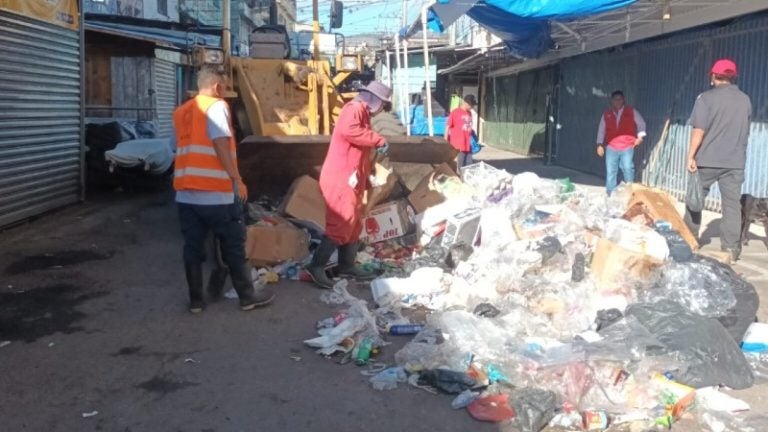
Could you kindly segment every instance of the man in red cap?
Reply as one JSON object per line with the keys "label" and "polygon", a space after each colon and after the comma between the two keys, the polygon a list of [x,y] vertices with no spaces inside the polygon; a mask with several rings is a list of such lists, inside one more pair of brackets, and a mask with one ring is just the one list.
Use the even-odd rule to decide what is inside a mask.
{"label": "man in red cap", "polygon": [[[740,239],[741,211],[740,199],[746,161],[746,154],[752,109],[750,98],[734,84],[737,74],[737,65],[730,59],[721,59],[714,64],[710,72],[710,83],[713,88],[699,95],[695,103],[690,120],[693,130],[691,135],[687,161],[687,168],[689,172],[698,174],[703,190],[703,197],[707,195],[712,185],[717,182],[720,190],[722,206],[721,235],[721,249],[728,252],[733,260],[737,260],[741,251]],[[694,235],[698,237],[701,221],[701,212],[686,208],[685,222]]]}
{"label": "man in red cap", "polygon": [[372,81],[366,88],[362,89],[356,98],[344,106],[334,127],[330,145],[320,174],[320,188],[326,204],[326,219],[325,236],[316,250],[307,270],[318,287],[329,289],[333,287],[333,282],[326,273],[325,267],[334,251],[338,248],[339,274],[359,279],[370,279],[374,275],[355,266],[359,236],[362,230],[363,208],[363,196],[368,184],[372,168],[371,151],[376,150],[380,153],[386,153],[388,145],[383,137],[371,129],[371,117],[382,111],[385,104],[390,102],[391,89],[380,82]]}

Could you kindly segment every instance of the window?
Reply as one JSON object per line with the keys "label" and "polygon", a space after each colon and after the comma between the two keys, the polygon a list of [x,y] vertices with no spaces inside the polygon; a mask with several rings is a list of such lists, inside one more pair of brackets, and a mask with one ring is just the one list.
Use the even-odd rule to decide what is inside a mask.
{"label": "window", "polygon": [[158,14],[165,16],[168,16],[168,0],[157,0],[157,8]]}

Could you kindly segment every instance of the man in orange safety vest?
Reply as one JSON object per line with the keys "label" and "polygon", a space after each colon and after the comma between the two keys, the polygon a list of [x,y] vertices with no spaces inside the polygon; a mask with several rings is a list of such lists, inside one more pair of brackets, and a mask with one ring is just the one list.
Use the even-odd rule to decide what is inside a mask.
{"label": "man in orange safety vest", "polygon": [[[185,244],[183,254],[190,299],[190,312],[201,313],[205,305],[202,263],[206,260],[205,247],[207,236],[212,232],[221,243],[221,254],[229,270],[242,310],[250,310],[270,303],[275,295],[266,287],[255,291],[245,254],[245,230],[243,204],[247,198],[247,190],[240,175],[237,165],[236,147],[230,119],[230,110],[226,101],[221,97],[226,87],[226,77],[214,67],[204,67],[198,73],[198,95],[185,103],[175,111],[173,117],[176,145],[174,184],[178,206],[180,222]],[[207,293],[216,300],[222,296],[222,283],[216,291]]]}

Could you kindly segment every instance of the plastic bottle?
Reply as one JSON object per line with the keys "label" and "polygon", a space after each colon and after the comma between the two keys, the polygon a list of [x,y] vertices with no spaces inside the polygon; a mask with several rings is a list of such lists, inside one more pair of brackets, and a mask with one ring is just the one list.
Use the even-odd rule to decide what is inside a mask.
{"label": "plastic bottle", "polygon": [[409,324],[405,324],[403,325],[393,325],[389,327],[389,334],[394,335],[412,335],[416,334],[421,331],[424,327],[423,325]]}
{"label": "plastic bottle", "polygon": [[358,366],[362,366],[368,363],[371,353],[373,346],[372,340],[370,337],[366,337],[358,344],[357,354],[355,358],[355,362]]}

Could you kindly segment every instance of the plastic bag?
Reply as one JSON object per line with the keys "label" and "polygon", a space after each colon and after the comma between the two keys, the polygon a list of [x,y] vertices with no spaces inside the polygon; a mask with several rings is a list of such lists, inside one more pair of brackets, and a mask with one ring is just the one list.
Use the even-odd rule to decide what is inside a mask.
{"label": "plastic bag", "polygon": [[680,383],[697,388],[722,384],[737,390],[750,387],[755,383],[751,369],[739,347],[720,323],[716,320],[693,314],[674,302],[661,301],[653,304],[641,303],[628,306],[625,316],[634,317],[656,337],[665,347],[659,352],[647,352],[648,355],[674,354],[675,358],[684,363],[684,367],[675,378]]}
{"label": "plastic bag", "polygon": [[696,260],[686,263],[669,263],[661,272],[661,277],[655,285],[655,287],[644,292],[645,301],[653,302],[660,300],[674,301],[693,313],[712,318],[716,318],[724,315],[737,303],[733,292],[729,278],[719,272],[713,271],[712,267],[705,262]]}
{"label": "plastic bag", "polygon": [[698,171],[697,171],[690,174],[686,194],[686,205],[688,209],[694,212],[700,212],[704,209],[705,201],[704,191],[703,189]]}
{"label": "plastic bag", "polygon": [[475,399],[467,408],[469,414],[475,419],[480,421],[493,422],[497,423],[511,419],[515,417],[515,411],[509,405],[509,397],[505,394],[499,394]]}
{"label": "plastic bag", "polygon": [[475,133],[473,132],[472,131],[470,138],[470,149],[472,154],[477,154],[481,149],[482,148]]}
{"label": "plastic bag", "polygon": [[370,378],[370,382],[375,390],[392,390],[397,388],[399,383],[405,383],[408,379],[406,372],[402,367],[392,367],[382,371]]}
{"label": "plastic bag", "polygon": [[471,389],[477,386],[477,381],[464,372],[455,371],[444,369],[435,369],[422,371],[419,378],[419,384],[431,386],[443,393],[452,394],[458,394],[468,389]]}
{"label": "plastic bag", "polygon": [[516,421],[519,428],[524,432],[538,432],[545,428],[555,415],[555,410],[560,406],[557,396],[553,391],[549,391],[536,388],[523,388],[512,393],[512,406],[517,416]]}

